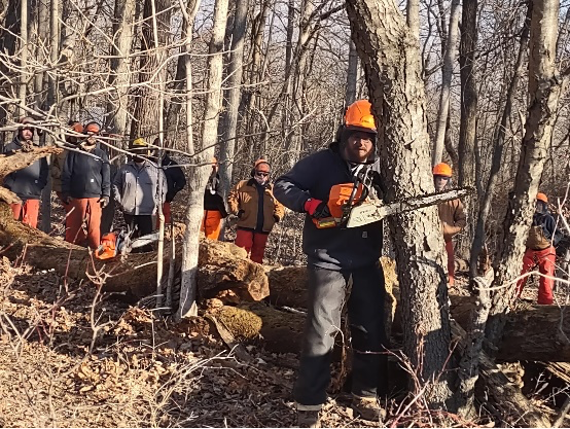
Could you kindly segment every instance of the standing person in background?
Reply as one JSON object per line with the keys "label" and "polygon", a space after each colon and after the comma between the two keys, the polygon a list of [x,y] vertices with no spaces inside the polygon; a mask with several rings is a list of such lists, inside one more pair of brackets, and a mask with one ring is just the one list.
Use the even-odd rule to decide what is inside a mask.
{"label": "standing person in background", "polygon": [[[455,254],[453,241],[453,237],[461,231],[466,225],[466,217],[464,213],[463,205],[459,199],[455,199],[438,204],[438,209],[439,215],[442,225],[447,254],[448,254],[448,286],[454,286],[455,280]],[[447,188],[452,175],[452,169],[447,163],[440,163],[435,166],[432,171],[434,179],[434,184],[436,192],[443,192]]]}
{"label": "standing person in background", "polygon": [[[14,218],[36,229],[38,218],[41,192],[47,183],[49,171],[49,167],[46,158],[41,158],[29,166],[11,173],[4,178],[3,186],[13,192],[22,200],[22,204],[11,204]],[[5,146],[3,153],[9,155],[19,151],[27,150],[33,146],[34,130],[35,121],[30,117],[25,117],[20,120],[21,125],[13,141]]]}
{"label": "standing person in background", "polygon": [[220,178],[218,172],[218,163],[216,158],[214,157],[212,161],[212,171],[207,184],[204,196],[204,216],[201,229],[205,234],[206,238],[214,240],[218,240],[221,228],[221,220],[227,216],[227,212],[225,206],[224,201],[219,188]]}
{"label": "standing person in background", "polygon": [[232,190],[228,198],[228,203],[230,207],[230,212],[238,216],[236,245],[245,249],[253,261],[262,263],[267,239],[274,225],[282,219],[284,214],[284,206],[277,201],[273,194],[273,187],[270,182],[271,167],[267,160],[260,158],[254,164],[251,174],[252,179],[240,181]]}
{"label": "standing person in background", "polygon": [[[179,167],[177,162],[170,158],[166,150],[164,152],[161,164],[162,169],[165,174],[167,182],[167,188],[166,199],[163,205],[163,212],[165,219],[165,224],[169,224],[171,221],[171,204],[176,195],[186,186],[186,181],[184,173],[181,167]],[[158,155],[159,151],[155,148],[160,146],[160,141],[157,137],[154,141],[153,145],[155,146],[154,153]]]}
{"label": "standing person in background", "polygon": [[[165,202],[167,187],[167,181],[164,172],[147,159],[150,155],[149,146],[143,138],[138,138],[133,143],[132,151],[133,158],[119,169],[113,181],[113,189],[116,202],[121,208],[126,223],[133,232],[133,237],[138,237],[152,233],[153,229],[152,215],[156,214],[159,206]],[[152,251],[152,246],[141,247],[141,251]]]}
{"label": "standing person in background", "polygon": [[[556,263],[556,247],[563,237],[562,231],[557,226],[556,221],[547,208],[548,200],[546,194],[538,192],[536,200],[536,208],[526,244],[526,251],[524,255],[523,262],[522,276],[529,272],[537,264],[541,274],[539,284],[537,303],[543,305],[550,305],[554,303],[553,291]],[[519,280],[517,286],[518,292],[518,296],[520,296],[526,284],[527,278],[526,276]]]}
{"label": "standing person in background", "polygon": [[[65,211],[66,219],[71,209],[71,205],[64,202],[61,177],[65,161],[68,151],[64,150],[63,152],[52,157],[51,173],[52,181],[52,188],[56,193]],[[80,138],[79,134],[83,134],[83,125],[76,121],[70,121],[68,124],[68,128],[65,139],[70,146],[76,146]]]}
{"label": "standing person in background", "polygon": [[110,167],[107,153],[97,146],[97,136],[100,131],[100,125],[94,122],[87,124],[84,131],[88,136],[77,145],[81,152],[69,152],[66,157],[61,176],[62,198],[65,203],[70,205],[74,208],[69,215],[65,239],[69,242],[82,245],[86,239],[88,247],[95,249],[99,248],[101,233],[100,227],[101,223],[102,209],[108,205],[110,196]]}

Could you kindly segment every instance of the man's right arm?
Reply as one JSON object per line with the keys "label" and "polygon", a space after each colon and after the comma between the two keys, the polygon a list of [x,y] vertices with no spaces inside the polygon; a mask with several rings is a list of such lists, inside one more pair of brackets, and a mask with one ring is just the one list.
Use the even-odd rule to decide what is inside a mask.
{"label": "man's right arm", "polygon": [[310,190],[318,180],[319,170],[319,163],[316,157],[318,153],[301,160],[287,173],[277,179],[274,186],[274,197],[285,206],[291,210],[301,213],[305,212],[305,204],[310,197],[311,199]]}

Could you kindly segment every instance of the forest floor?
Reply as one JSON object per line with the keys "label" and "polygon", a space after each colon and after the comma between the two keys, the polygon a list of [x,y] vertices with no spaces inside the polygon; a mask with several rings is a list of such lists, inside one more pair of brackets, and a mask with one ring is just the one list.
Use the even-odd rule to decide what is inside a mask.
{"label": "forest floor", "polygon": [[[291,427],[295,425],[294,403],[291,396],[298,360],[296,354],[271,354],[258,345],[248,345],[247,350],[252,360],[239,360],[213,333],[209,324],[201,318],[175,324],[167,317],[156,314],[150,309],[154,303],[149,298],[131,306],[122,301],[120,294],[101,294],[89,283],[71,282],[52,271],[38,271],[19,260],[10,264],[6,258],[0,260],[0,399],[0,425],[5,427]],[[377,426],[354,417],[350,406],[350,396],[342,392],[326,402],[323,427],[373,427]],[[386,425],[427,427],[434,424],[431,415],[406,415],[401,413],[402,399],[396,395],[388,402],[389,418]],[[473,424],[456,418],[448,421],[451,426],[464,427]],[[525,291],[525,297],[534,298],[537,292],[533,281]],[[461,279],[454,293],[466,294],[465,281]],[[291,238],[287,233],[281,233],[281,239]],[[286,241],[282,246],[291,248]]]}

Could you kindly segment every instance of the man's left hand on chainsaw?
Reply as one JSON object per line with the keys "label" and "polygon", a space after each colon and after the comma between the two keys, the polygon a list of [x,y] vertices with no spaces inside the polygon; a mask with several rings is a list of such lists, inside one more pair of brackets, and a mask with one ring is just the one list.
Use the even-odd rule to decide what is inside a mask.
{"label": "man's left hand on chainsaw", "polygon": [[326,218],[331,216],[327,203],[318,199],[310,198],[305,202],[304,208],[307,213],[313,218],[318,219]]}

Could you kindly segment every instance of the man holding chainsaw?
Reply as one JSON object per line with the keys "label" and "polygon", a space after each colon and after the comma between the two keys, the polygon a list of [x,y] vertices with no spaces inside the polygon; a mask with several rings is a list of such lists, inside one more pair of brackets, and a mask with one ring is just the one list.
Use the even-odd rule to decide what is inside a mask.
{"label": "man holding chainsaw", "polygon": [[[381,368],[385,358],[382,354],[386,344],[383,309],[385,291],[383,270],[379,262],[383,241],[382,222],[378,221],[354,228],[346,228],[345,223],[351,207],[365,198],[367,193],[374,190],[383,198],[376,163],[376,146],[377,129],[369,100],[359,100],[347,108],[337,140],[327,148],[299,161],[291,170],[276,181],[274,193],[277,199],[292,211],[307,213],[303,234],[303,249],[308,257],[308,281],[309,299],[303,349],[298,376],[293,393],[297,406],[299,427],[318,427],[320,411],[326,400],[326,390],[330,381],[330,365],[335,336],[340,331],[342,306],[347,298],[347,288],[351,285],[348,309],[354,353],[352,387],[354,409],[364,420],[377,421],[386,416],[376,397],[380,379],[386,375]],[[362,185],[369,182],[373,190]]]}
{"label": "man holding chainsaw", "polygon": [[[455,199],[438,204],[438,211],[442,226],[444,238],[446,245],[446,249],[448,256],[448,286],[454,286],[455,280],[455,255],[454,250],[453,237],[461,231],[466,225],[466,217],[464,213],[463,205],[459,199]],[[452,169],[447,163],[440,163],[435,166],[432,171],[434,178],[434,184],[436,192],[443,192],[447,187],[452,176]]]}

